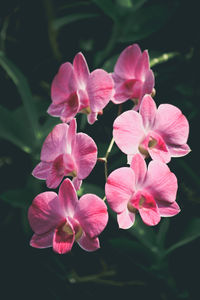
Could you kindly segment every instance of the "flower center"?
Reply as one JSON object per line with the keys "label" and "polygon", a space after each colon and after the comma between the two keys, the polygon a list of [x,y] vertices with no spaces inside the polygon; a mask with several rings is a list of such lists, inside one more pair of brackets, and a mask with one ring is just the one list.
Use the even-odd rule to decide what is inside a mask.
{"label": "flower center", "polygon": [[[75,240],[77,240],[82,236],[83,232],[83,231],[80,225],[76,225],[74,229],[75,231]],[[62,227],[62,231],[63,231],[69,235],[73,235],[74,233],[70,225],[66,222]]]}
{"label": "flower center", "polygon": [[72,93],[69,97],[68,100],[68,104],[70,107],[74,107],[77,103],[77,94],[76,93]]}
{"label": "flower center", "polygon": [[150,138],[148,143],[148,147],[152,149],[153,148],[157,145],[157,140],[151,137]]}
{"label": "flower center", "polygon": [[129,202],[128,201],[127,207],[129,211],[129,212],[136,213],[137,211],[137,209]]}
{"label": "flower center", "polygon": [[81,113],[90,114],[91,112],[91,110],[89,106],[85,108],[84,108],[80,111]]}

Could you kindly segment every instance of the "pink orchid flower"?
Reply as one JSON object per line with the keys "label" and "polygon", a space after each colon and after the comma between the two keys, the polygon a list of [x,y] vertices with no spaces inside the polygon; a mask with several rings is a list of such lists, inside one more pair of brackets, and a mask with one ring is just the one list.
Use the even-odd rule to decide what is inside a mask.
{"label": "pink orchid flower", "polygon": [[138,110],[139,108],[142,97],[146,94],[150,94],[153,92],[154,84],[154,76],[152,70],[150,69],[148,51],[146,50],[142,53],[138,45],[137,44],[133,44],[124,49],[120,55],[117,61],[114,69],[114,73],[112,75],[114,81],[115,87],[115,94],[111,100],[116,104],[122,103],[129,99],[133,100],[135,104],[134,110]]}
{"label": "pink orchid flower", "polygon": [[92,138],[87,135],[83,133],[76,133],[76,121],[74,118],[70,123],[70,125],[64,123],[56,125],[50,134],[46,138],[42,147],[41,154],[41,161],[34,169],[32,173],[34,177],[39,179],[46,180],[46,183],[49,188],[54,188],[58,187],[64,176],[70,176],[74,177],[73,182],[76,189],[79,189],[83,178],[84,179],[88,176],[94,167],[96,163],[97,159],[97,147],[95,143]]}
{"label": "pink orchid flower", "polygon": [[116,143],[123,153],[128,154],[128,163],[130,163],[133,155],[140,152],[145,158],[149,155],[154,160],[158,160],[167,163],[171,160],[171,157],[180,157],[189,153],[190,149],[187,142],[189,131],[189,125],[187,119],[177,107],[169,104],[162,104],[157,108],[155,103],[150,95],[145,95],[142,100],[139,113],[132,110],[123,113],[114,121],[113,128],[113,136]]}
{"label": "pink orchid flower", "polygon": [[75,116],[79,112],[87,114],[89,123],[92,124],[97,120],[98,113],[102,113],[103,108],[108,104],[113,94],[113,84],[112,76],[102,69],[97,69],[90,73],[88,67],[87,63],[82,53],[78,53],[74,58],[73,65],[68,62],[62,64],[52,83],[51,91],[52,103],[47,110],[50,115],[60,117],[63,122],[70,122]]}
{"label": "pink orchid flower", "polygon": [[31,240],[30,245],[36,248],[42,248],[53,247],[54,251],[60,254],[68,253],[76,240],[80,247],[87,251],[96,251],[100,246],[98,236],[104,229],[107,223],[108,219],[107,207],[106,206],[102,199],[95,195],[91,194],[85,194],[78,200],[74,187],[69,179],[65,179],[61,185],[57,196],[56,192],[44,192],[36,196],[28,212],[28,217],[30,225],[34,232]]}
{"label": "pink orchid flower", "polygon": [[117,213],[117,220],[120,228],[127,229],[131,227],[134,223],[136,213],[139,212],[140,215],[144,223],[150,226],[158,224],[162,216],[163,217],[168,217],[173,216],[179,213],[180,209],[177,203],[175,202],[177,190],[177,180],[175,175],[170,170],[166,164],[158,161],[151,161],[148,166],[148,171],[147,169],[145,161],[140,154],[136,154],[133,158],[130,167],[123,167],[113,171],[109,176],[105,188],[106,196],[108,203],[112,210]]}

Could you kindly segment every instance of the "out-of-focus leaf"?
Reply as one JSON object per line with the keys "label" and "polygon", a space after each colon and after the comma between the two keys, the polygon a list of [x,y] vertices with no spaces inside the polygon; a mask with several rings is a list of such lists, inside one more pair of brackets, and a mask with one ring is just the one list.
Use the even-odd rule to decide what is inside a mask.
{"label": "out-of-focus leaf", "polygon": [[78,14],[73,14],[67,15],[63,17],[58,18],[53,21],[53,26],[54,30],[58,30],[62,27],[71,23],[82,20],[91,18],[95,18],[99,16],[99,14],[95,13],[76,13]]}
{"label": "out-of-focus leaf", "polygon": [[26,209],[31,203],[35,196],[41,192],[42,192],[42,181],[39,181],[39,182],[34,178],[31,175],[25,187],[23,188],[10,190],[3,192],[0,196],[1,199],[12,206],[15,207]]}
{"label": "out-of-focus leaf", "polygon": [[164,245],[166,237],[167,232],[169,228],[170,220],[169,218],[162,218],[161,222],[159,224],[159,230],[156,237],[158,247],[163,249],[164,247]]}
{"label": "out-of-focus leaf", "polygon": [[1,194],[0,198],[5,202],[9,204],[14,207],[25,208],[29,206],[30,205],[31,195],[31,189],[29,188],[23,188],[25,189],[20,189],[10,190],[5,192]]}
{"label": "out-of-focus leaf", "polygon": [[129,8],[133,6],[133,4],[131,0],[117,0],[117,4],[121,6]]}
{"label": "out-of-focus leaf", "polygon": [[135,12],[130,12],[130,15],[125,15],[123,20],[121,20],[121,24],[124,24],[121,27],[119,37],[119,42],[133,42],[141,40],[155,32],[159,30],[165,23],[172,14],[174,10],[175,6],[171,8],[167,3],[163,2],[162,4],[151,4],[151,6],[144,6],[140,9]]}
{"label": "out-of-focus leaf", "polygon": [[2,51],[0,51],[0,64],[7,73],[8,75],[13,81],[17,88],[22,100],[28,119],[30,123],[33,134],[33,136],[37,137],[38,127],[38,119],[35,106],[34,101],[30,88],[26,79],[22,72],[18,69],[14,63],[10,61]]}
{"label": "out-of-focus leaf", "polygon": [[153,57],[152,56],[150,53],[151,60],[150,58],[150,67],[152,67],[158,64],[166,62],[171,59],[177,56],[178,55],[180,54],[177,52],[168,52],[170,53],[165,53],[156,57],[157,56]]}
{"label": "out-of-focus leaf", "polygon": [[83,182],[81,189],[82,189],[82,194],[85,194],[90,193],[95,194],[101,198],[103,199],[103,198],[105,194],[105,193],[104,189],[100,186],[94,184]]}
{"label": "out-of-focus leaf", "polygon": [[31,129],[30,131],[26,122],[26,118],[23,114],[23,110],[17,109],[18,110],[12,112],[1,106],[0,107],[0,137],[9,141],[17,146],[25,152],[27,153],[31,153],[32,151],[34,140],[32,135],[31,134]]}
{"label": "out-of-focus leaf", "polygon": [[117,55],[115,55],[107,60],[105,62],[103,65],[103,69],[104,69],[108,72],[114,72],[114,67],[119,56],[119,54]]}
{"label": "out-of-focus leaf", "polygon": [[128,228],[128,232],[139,240],[140,242],[154,253],[157,253],[159,249],[158,249],[156,241],[156,235],[152,228],[144,224],[139,216],[136,215],[136,219],[134,224],[129,230]]}
{"label": "out-of-focus leaf", "polygon": [[109,0],[93,0],[94,3],[108,16],[115,21],[117,18],[117,12],[116,5],[113,1]]}
{"label": "out-of-focus leaf", "polygon": [[134,259],[135,259],[135,255],[137,254],[137,259],[139,255],[142,259],[147,259],[151,260],[151,264],[154,257],[154,256],[151,251],[148,250],[148,249],[138,242],[133,240],[130,240],[126,238],[113,238],[115,239],[110,239],[109,242],[110,243],[112,247],[116,248],[116,250],[123,253],[123,254],[127,254],[127,253],[131,254]]}
{"label": "out-of-focus leaf", "polygon": [[189,225],[188,223],[185,229],[183,229],[183,234],[179,241],[170,247],[166,250],[165,255],[167,255],[169,254],[176,249],[185,245],[191,242],[200,237],[200,218],[194,218],[190,220]]}

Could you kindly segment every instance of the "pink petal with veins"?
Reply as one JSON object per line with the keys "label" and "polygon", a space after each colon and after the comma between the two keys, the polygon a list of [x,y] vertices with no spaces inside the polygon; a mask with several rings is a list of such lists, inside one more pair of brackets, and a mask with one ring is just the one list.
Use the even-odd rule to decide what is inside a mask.
{"label": "pink petal with veins", "polygon": [[172,203],[171,204],[159,201],[157,204],[158,204],[158,208],[159,212],[162,217],[170,217],[176,215],[180,212],[180,208],[178,204],[175,201]]}
{"label": "pink petal with veins", "polygon": [[158,107],[158,108],[156,116],[154,130],[160,134],[161,134],[163,138],[167,144],[178,145],[182,145],[186,144],[188,138],[189,132],[189,126],[188,122],[186,118],[178,108],[172,105],[168,104],[163,104]]}
{"label": "pink petal with veins", "polygon": [[157,112],[157,108],[155,103],[151,97],[150,95],[145,95],[142,99],[140,107],[140,111],[139,112],[142,117],[143,123],[143,125],[145,129],[149,129],[151,130],[154,125],[156,113]]}
{"label": "pink petal with veins", "polygon": [[30,246],[35,247],[33,248],[38,248],[42,249],[43,248],[47,248],[52,247],[53,241],[54,230],[51,231],[40,235],[34,234],[33,235],[30,242]]}
{"label": "pink petal with veins", "polygon": [[81,248],[88,252],[95,251],[100,248],[99,239],[97,238],[91,238],[88,236],[83,232],[82,236],[77,241],[77,242]]}
{"label": "pink petal with veins", "polygon": [[78,96],[76,92],[72,92],[66,100],[64,104],[63,109],[60,115],[62,122],[66,122],[67,123],[71,121],[75,116],[78,113],[79,109],[79,100]]}
{"label": "pink petal with veins", "polygon": [[76,143],[73,149],[73,153],[74,159],[76,163],[77,169],[77,175],[79,179],[83,179],[87,177],[95,166],[97,159],[97,147],[95,143],[92,138],[87,135],[83,133],[78,133],[76,136]]}
{"label": "pink petal with veins", "polygon": [[138,185],[142,185],[146,177],[147,169],[145,161],[141,155],[139,154],[135,154],[132,159],[130,167],[134,171],[135,177],[135,182],[136,186]]}
{"label": "pink petal with veins", "polygon": [[140,49],[138,45],[137,44],[133,44],[124,49],[120,55],[118,59],[114,69],[114,73],[115,73],[122,78],[130,79],[131,78],[135,77],[135,69],[138,61],[142,54]]}
{"label": "pink petal with veins", "polygon": [[135,186],[135,175],[132,169],[126,167],[122,167],[112,172],[109,176],[107,180],[107,182],[105,186],[105,190],[106,196],[108,203],[112,210],[118,213],[122,213],[126,208],[129,200],[134,192]]}
{"label": "pink petal with veins", "polygon": [[68,125],[63,123],[64,124],[60,124],[56,125],[46,138],[42,147],[41,154],[41,160],[46,162],[50,162],[57,158],[60,154],[62,154],[66,152],[67,139],[68,129]]}
{"label": "pink petal with veins", "polygon": [[75,57],[73,61],[74,74],[75,74],[78,86],[78,89],[82,89],[84,90],[86,88],[87,82],[89,75],[89,71],[87,63],[85,59],[85,58],[81,52],[79,52]]}
{"label": "pink petal with veins", "polygon": [[52,163],[50,162],[40,162],[39,165],[38,163],[34,169],[33,168],[32,175],[35,177],[39,179],[47,180],[45,179],[47,178],[52,167]]}
{"label": "pink petal with veins", "polygon": [[75,218],[79,221],[80,225],[85,233],[91,238],[97,237],[104,229],[108,221],[108,218],[107,207],[102,199],[95,195],[91,194],[84,194],[80,199],[77,204],[75,213],[74,218]]}
{"label": "pink petal with veins", "polygon": [[146,74],[149,70],[150,68],[149,63],[149,59],[148,52],[149,51],[145,50],[140,57],[137,62],[136,68],[135,71],[136,78],[139,79],[143,82],[145,81]]}
{"label": "pink petal with veins", "polygon": [[28,217],[30,225],[33,230],[37,235],[41,235],[49,232],[55,229],[57,225],[61,222],[62,222],[65,217],[65,216],[60,206],[57,194],[53,192],[45,192],[40,194],[35,197],[32,204],[29,208],[28,213]]}
{"label": "pink petal with veins", "polygon": [[72,232],[72,234],[70,234],[66,232],[62,229],[62,226],[64,226],[64,224],[60,227],[56,228],[53,238],[53,250],[58,253],[60,254],[64,254],[68,252],[72,249],[73,244],[75,240],[75,233],[73,227],[70,223],[69,220],[67,223],[70,228]]}
{"label": "pink petal with veins", "polygon": [[61,207],[65,214],[73,218],[76,208],[78,204],[78,200],[77,196],[76,191],[71,181],[68,178],[64,180],[60,187],[58,195]]}
{"label": "pink petal with veins", "polygon": [[119,227],[119,228],[124,229],[128,229],[133,226],[133,225],[135,221],[135,213],[129,212],[127,208],[125,210],[118,214],[117,215],[117,220]]}
{"label": "pink petal with veins", "polygon": [[138,153],[138,147],[140,143],[140,142],[145,135],[141,115],[136,112],[131,110],[132,111],[127,111],[123,113],[118,117],[115,120],[113,126],[113,136],[115,141],[117,145],[120,149],[123,152],[127,154],[133,154]]}
{"label": "pink petal with veins", "polygon": [[87,85],[87,90],[89,98],[90,107],[92,112],[98,112],[104,108],[107,105],[111,98],[113,94],[113,88],[114,82],[113,84],[112,76],[105,71],[101,69],[96,69],[90,74]]}
{"label": "pink petal with veins", "polygon": [[164,201],[168,203],[173,203],[175,200],[178,186],[177,184],[177,180],[176,176],[172,173],[167,165],[161,162],[157,161],[152,161],[149,163],[148,170],[146,180],[144,185],[146,190],[153,196],[156,201]]}
{"label": "pink petal with veins", "polygon": [[54,104],[59,104],[63,102],[68,98],[70,94],[76,90],[76,83],[74,75],[73,68],[71,63],[67,62],[67,63],[62,64],[57,74],[54,78],[51,87],[51,97]]}
{"label": "pink petal with veins", "polygon": [[98,119],[97,118],[98,113],[96,112],[91,112],[91,113],[87,115],[87,119],[89,124],[91,125],[95,123],[94,122]]}

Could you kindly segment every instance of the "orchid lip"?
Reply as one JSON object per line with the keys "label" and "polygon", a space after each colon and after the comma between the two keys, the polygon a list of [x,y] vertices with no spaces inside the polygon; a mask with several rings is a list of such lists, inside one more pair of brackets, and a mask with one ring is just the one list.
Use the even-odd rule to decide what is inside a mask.
{"label": "orchid lip", "polygon": [[[74,233],[74,232],[69,224],[66,222],[62,227],[62,231],[63,231],[69,235],[73,235]],[[78,230],[76,230],[75,235],[75,240],[77,240],[82,236],[83,232],[83,231],[80,225],[78,226]]]}

